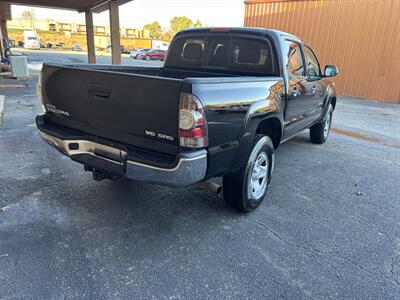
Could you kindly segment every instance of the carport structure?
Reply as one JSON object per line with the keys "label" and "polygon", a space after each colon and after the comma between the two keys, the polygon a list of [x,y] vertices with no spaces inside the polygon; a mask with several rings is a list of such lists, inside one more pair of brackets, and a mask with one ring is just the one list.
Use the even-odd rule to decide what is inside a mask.
{"label": "carport structure", "polygon": [[111,47],[112,51],[112,64],[121,64],[121,61],[119,14],[118,7],[123,4],[124,4],[133,0],[11,0],[0,0],[0,5],[5,3],[49,8],[73,10],[81,13],[85,13],[88,59],[89,63],[96,63],[93,20],[93,13],[100,13],[109,10],[110,22]]}

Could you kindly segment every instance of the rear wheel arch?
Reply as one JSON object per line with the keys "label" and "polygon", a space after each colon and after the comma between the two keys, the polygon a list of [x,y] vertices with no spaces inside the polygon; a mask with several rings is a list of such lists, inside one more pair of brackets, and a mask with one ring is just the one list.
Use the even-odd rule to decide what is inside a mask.
{"label": "rear wheel arch", "polygon": [[275,150],[279,146],[282,136],[282,124],[279,118],[275,117],[270,117],[263,120],[259,123],[257,128],[256,133],[268,136],[272,140]]}
{"label": "rear wheel arch", "polygon": [[[281,140],[282,134],[283,123],[280,117],[280,113],[277,111],[271,111],[265,115],[259,117],[261,118],[250,117],[246,120],[238,141],[239,146],[236,152],[234,160],[233,160],[229,171],[234,173],[238,171],[245,164],[250,153],[252,148],[252,144],[254,139],[257,135],[268,136],[272,141],[274,149],[276,149],[279,145]],[[255,109],[251,114],[252,116],[256,113]]]}

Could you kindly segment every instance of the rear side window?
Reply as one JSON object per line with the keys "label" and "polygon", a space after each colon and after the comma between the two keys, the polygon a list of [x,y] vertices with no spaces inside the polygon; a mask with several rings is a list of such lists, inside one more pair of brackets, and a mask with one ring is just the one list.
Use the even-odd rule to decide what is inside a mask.
{"label": "rear side window", "polygon": [[278,69],[274,57],[271,45],[267,40],[242,37],[228,37],[221,35],[210,35],[209,37],[203,38],[178,38],[171,47],[166,65],[176,67],[199,67],[207,69],[236,71],[242,73],[266,74],[275,75]]}
{"label": "rear side window", "polygon": [[287,51],[287,56],[288,62],[286,68],[287,66],[287,71],[289,75],[300,76],[304,76],[304,63],[301,51],[300,46],[298,43],[290,41],[286,41]]}
{"label": "rear side window", "polygon": [[274,66],[272,53],[271,48],[269,44],[263,41],[257,40],[238,38],[232,38],[232,51],[233,59],[231,65],[232,68],[241,70],[250,69],[259,72],[274,73]]}
{"label": "rear side window", "polygon": [[191,66],[199,66],[203,65],[205,49],[205,43],[206,43],[204,39],[177,39],[172,47],[168,56],[168,63],[172,65]]}

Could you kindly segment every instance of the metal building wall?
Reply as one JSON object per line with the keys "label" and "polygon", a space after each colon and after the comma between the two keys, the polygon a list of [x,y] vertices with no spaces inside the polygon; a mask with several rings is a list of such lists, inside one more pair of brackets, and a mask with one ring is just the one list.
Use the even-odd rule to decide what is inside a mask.
{"label": "metal building wall", "polygon": [[321,65],[330,64],[335,64],[339,67],[340,75],[335,79],[339,94],[380,100],[395,103],[400,103],[400,0],[245,0],[245,26],[271,28],[282,30],[298,36],[313,47],[321,61]]}

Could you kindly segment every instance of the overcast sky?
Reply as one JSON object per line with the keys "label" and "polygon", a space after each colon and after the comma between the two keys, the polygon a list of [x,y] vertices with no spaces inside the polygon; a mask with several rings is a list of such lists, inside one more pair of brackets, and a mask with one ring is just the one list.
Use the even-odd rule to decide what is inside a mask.
{"label": "overcast sky", "polygon": [[[170,19],[175,16],[186,16],[193,20],[199,19],[204,24],[212,26],[243,26],[244,12],[244,7],[243,0],[135,0],[120,7],[120,18],[121,26],[132,27],[137,28],[153,21],[158,21],[164,27],[168,27]],[[53,19],[61,21],[84,23],[84,15],[73,11],[48,9],[35,7],[33,8],[37,19]],[[22,11],[32,9],[31,7],[12,5],[12,18],[20,18]],[[99,24],[108,23],[108,12],[94,15],[94,23]]]}

